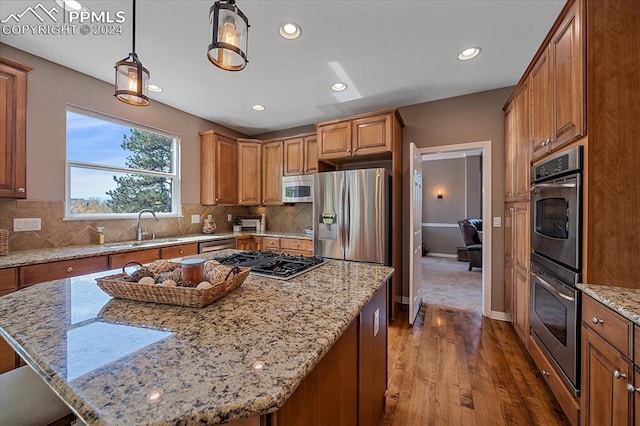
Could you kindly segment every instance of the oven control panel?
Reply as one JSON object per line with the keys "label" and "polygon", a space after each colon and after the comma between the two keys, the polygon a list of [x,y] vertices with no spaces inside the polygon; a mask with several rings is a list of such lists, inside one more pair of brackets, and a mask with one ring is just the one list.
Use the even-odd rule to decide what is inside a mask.
{"label": "oven control panel", "polygon": [[545,159],[540,163],[533,166],[531,170],[531,179],[532,183],[567,174],[577,172],[582,170],[582,146],[577,146],[568,150],[567,150]]}

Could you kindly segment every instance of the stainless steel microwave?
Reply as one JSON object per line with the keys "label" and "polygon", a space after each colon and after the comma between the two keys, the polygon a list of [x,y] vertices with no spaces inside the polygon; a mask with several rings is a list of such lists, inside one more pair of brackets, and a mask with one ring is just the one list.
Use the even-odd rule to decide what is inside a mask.
{"label": "stainless steel microwave", "polygon": [[282,176],[282,199],[283,203],[292,203],[313,202],[313,175],[300,175],[296,176]]}

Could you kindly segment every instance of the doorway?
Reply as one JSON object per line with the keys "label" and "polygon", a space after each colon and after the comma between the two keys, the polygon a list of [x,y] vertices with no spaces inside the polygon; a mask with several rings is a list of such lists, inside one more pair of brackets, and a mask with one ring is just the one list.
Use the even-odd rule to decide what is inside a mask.
{"label": "doorway", "polygon": [[[413,161],[421,161],[424,156],[437,155],[445,157],[467,152],[480,153],[482,157],[482,166],[481,209],[485,232],[483,234],[482,279],[482,315],[490,317],[492,312],[491,305],[492,287],[491,283],[492,223],[492,184],[492,162],[491,141],[483,141],[468,143],[420,148],[414,148],[415,155],[411,157]],[[422,277],[421,273],[410,274],[409,285],[409,300],[421,300],[420,283]],[[422,205],[416,206],[416,202],[422,203],[421,197],[411,197],[410,223],[416,223],[421,220],[421,213]],[[422,253],[416,253],[415,247],[410,247],[409,257],[413,260],[409,263],[415,266],[417,262],[421,263]],[[411,314],[408,322],[413,323],[413,319]],[[422,239],[421,232],[416,234]],[[456,218],[455,228],[458,220],[463,218]]]}

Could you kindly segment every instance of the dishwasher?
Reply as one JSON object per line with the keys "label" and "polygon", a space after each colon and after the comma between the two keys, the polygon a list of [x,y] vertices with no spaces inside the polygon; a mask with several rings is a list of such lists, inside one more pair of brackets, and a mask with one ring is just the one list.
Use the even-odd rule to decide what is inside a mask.
{"label": "dishwasher", "polygon": [[231,249],[236,249],[236,242],[235,238],[229,238],[225,239],[211,241],[201,242],[199,244],[199,248],[198,252],[201,253],[211,252],[224,250]]}

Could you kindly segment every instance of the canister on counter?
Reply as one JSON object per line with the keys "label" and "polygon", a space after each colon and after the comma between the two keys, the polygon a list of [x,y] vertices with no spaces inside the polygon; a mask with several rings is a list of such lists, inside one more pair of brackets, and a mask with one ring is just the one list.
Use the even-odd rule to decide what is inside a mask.
{"label": "canister on counter", "polygon": [[192,282],[198,284],[203,281],[204,269],[204,259],[200,258],[182,259],[181,266],[181,278],[184,283],[188,282]]}

